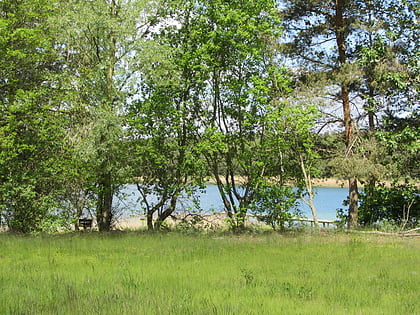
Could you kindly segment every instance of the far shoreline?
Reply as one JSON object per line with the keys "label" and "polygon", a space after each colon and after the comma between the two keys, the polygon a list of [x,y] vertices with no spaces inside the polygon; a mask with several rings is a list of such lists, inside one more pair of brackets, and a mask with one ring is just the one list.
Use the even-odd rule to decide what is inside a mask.
{"label": "far shoreline", "polygon": [[[312,182],[314,188],[348,188],[348,181],[342,179],[332,178],[320,178],[316,179],[313,179]],[[216,182],[214,178],[208,178],[205,182],[206,184],[215,185],[216,185]],[[235,176],[235,180],[239,185],[245,181],[243,177],[237,176]],[[224,178],[221,178],[224,184]]]}
{"label": "far shoreline", "polygon": [[312,180],[312,185],[313,183],[314,188],[348,188],[348,182],[347,180],[332,178],[318,178]]}
{"label": "far shoreline", "polygon": [[[334,178],[312,178],[312,184],[314,188],[349,188],[348,180],[344,179]],[[239,176],[235,176],[235,180],[239,186],[245,181],[243,177]],[[212,178],[208,178],[204,183],[209,184],[216,185],[216,181]],[[378,180],[377,183],[384,183],[388,186],[391,186],[392,181],[388,180]],[[420,189],[420,182],[411,182],[410,180],[410,184],[414,185]],[[364,188],[364,183],[359,180],[358,183],[359,188]],[[404,183],[404,181],[399,181],[400,185]],[[222,180],[224,184],[224,179],[222,176]]]}

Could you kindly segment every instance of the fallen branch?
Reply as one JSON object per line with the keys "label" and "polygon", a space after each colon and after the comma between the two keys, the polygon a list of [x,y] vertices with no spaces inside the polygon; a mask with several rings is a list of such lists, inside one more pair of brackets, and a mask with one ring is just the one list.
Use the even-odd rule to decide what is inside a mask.
{"label": "fallen branch", "polygon": [[390,232],[372,231],[363,231],[351,230],[347,230],[345,231],[349,233],[364,234],[372,234],[388,236],[392,236],[409,237],[419,237],[420,235],[419,233],[411,234],[407,232],[413,231],[420,230],[420,228],[419,228],[408,231],[404,232],[405,233],[399,232]]}
{"label": "fallen branch", "polygon": [[419,228],[415,228],[404,232],[401,232],[402,234],[406,234],[416,231],[420,230],[420,226]]}

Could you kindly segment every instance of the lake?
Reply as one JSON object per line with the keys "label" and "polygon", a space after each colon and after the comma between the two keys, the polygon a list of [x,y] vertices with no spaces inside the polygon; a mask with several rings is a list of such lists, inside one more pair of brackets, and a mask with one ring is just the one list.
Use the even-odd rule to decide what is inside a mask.
{"label": "lake", "polygon": [[[316,207],[319,219],[328,220],[337,220],[336,213],[337,208],[343,208],[342,202],[348,197],[348,188],[316,188],[316,194],[314,200],[315,207]],[[216,185],[208,184],[210,185],[206,185],[206,192],[199,194],[200,207],[205,211],[224,211],[222,202]],[[140,214],[141,210],[137,202],[139,194],[135,185],[127,185],[122,191],[125,195],[124,199],[119,201],[119,205],[123,210],[123,214],[131,214],[135,213]],[[181,198],[179,204],[179,210],[187,209],[192,207],[192,202],[187,198]],[[299,207],[305,216],[309,218],[312,217],[311,212],[308,206],[301,201]],[[154,198],[150,196],[149,201],[152,202]]]}

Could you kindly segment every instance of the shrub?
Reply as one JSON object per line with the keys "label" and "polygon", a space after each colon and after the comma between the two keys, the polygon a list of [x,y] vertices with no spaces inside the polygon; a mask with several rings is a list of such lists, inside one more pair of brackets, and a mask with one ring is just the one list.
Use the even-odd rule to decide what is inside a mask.
{"label": "shrub", "polygon": [[258,220],[271,226],[275,230],[280,227],[280,229],[284,229],[285,223],[291,220],[294,216],[299,215],[298,204],[299,192],[289,186],[284,186],[268,185],[259,189],[255,193],[254,200],[250,207],[252,213],[255,214]]}
{"label": "shrub", "polygon": [[419,188],[408,183],[400,184],[393,182],[391,186],[387,186],[383,183],[379,183],[368,195],[367,191],[362,191],[360,195],[359,219],[360,225],[376,225],[382,222],[393,222],[398,225],[403,226],[416,226],[420,220],[420,199]]}

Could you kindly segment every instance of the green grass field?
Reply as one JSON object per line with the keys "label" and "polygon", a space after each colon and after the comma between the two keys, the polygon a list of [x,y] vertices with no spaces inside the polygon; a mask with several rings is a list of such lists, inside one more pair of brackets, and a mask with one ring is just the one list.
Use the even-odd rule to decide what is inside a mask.
{"label": "green grass field", "polygon": [[277,234],[236,236],[232,235],[188,236],[177,233],[151,234],[133,232],[109,234],[86,233],[49,236],[14,236],[0,233],[0,314],[394,314],[420,314],[420,240],[388,237],[347,235],[343,234],[315,235],[307,234],[282,236]]}

